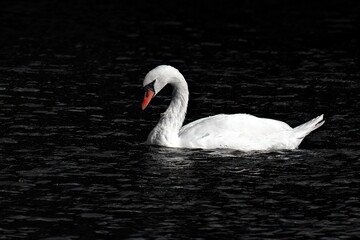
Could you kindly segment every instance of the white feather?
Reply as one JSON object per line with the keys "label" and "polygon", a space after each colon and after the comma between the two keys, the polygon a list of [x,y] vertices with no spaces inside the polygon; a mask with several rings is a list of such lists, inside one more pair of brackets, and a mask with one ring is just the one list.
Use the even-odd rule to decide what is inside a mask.
{"label": "white feather", "polygon": [[243,151],[264,150],[285,149],[296,149],[306,135],[318,128],[324,123],[322,115],[304,124],[294,128],[283,122],[271,119],[261,118],[246,114],[235,114],[229,115],[221,114],[197,120],[182,127],[183,122],[186,114],[189,93],[187,84],[182,74],[176,69],[170,66],[166,66],[162,65],[149,72],[145,78],[144,85],[156,79],[155,92],[157,93],[167,84],[171,84],[173,88],[172,100],[167,110],[162,115],[158,123],[148,136],[147,143],[169,147],[210,149],[219,148],[226,148],[235,149]]}

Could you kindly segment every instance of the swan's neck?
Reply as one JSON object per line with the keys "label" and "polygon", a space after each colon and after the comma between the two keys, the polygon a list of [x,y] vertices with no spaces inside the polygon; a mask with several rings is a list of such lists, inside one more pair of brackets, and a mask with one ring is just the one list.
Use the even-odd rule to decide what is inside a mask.
{"label": "swan's neck", "polygon": [[173,88],[172,97],[171,103],[165,112],[161,114],[161,118],[155,128],[153,129],[148,138],[148,142],[165,146],[176,147],[179,143],[179,132],[181,128],[184,121],[187,109],[188,102],[189,96],[188,86],[184,78],[179,81],[170,82]]}

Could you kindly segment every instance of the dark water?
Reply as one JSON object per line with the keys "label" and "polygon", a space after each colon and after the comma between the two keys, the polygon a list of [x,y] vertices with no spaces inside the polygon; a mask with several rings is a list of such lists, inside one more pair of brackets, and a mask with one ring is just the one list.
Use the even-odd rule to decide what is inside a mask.
{"label": "dark water", "polygon": [[[77,2],[67,1],[19,2],[1,1],[0,10],[0,239],[315,239],[350,239],[360,236],[360,140],[359,99],[360,95],[359,4],[354,1],[293,3],[282,1],[257,2],[245,1],[236,6],[229,3],[220,4],[193,2],[179,4],[164,2],[149,3],[84,1]],[[170,89],[165,89],[144,113],[139,109],[143,95],[141,84],[145,73],[159,64],[170,64],[180,69],[189,82],[190,100],[186,122],[218,113],[245,113],[282,120],[294,127],[324,112],[326,124],[306,138],[298,150],[266,153],[245,153],[229,150],[192,150],[152,147],[142,144],[169,102]]]}

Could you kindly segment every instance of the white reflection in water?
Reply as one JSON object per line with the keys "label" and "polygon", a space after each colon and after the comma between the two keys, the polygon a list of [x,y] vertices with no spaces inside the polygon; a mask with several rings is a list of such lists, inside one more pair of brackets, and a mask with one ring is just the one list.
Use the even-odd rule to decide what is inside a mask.
{"label": "white reflection in water", "polygon": [[167,168],[179,168],[177,169],[189,167],[193,164],[193,161],[191,157],[192,153],[192,151],[188,149],[175,148],[157,147],[151,147],[150,149],[150,153],[149,153],[152,159],[158,162],[163,166]]}

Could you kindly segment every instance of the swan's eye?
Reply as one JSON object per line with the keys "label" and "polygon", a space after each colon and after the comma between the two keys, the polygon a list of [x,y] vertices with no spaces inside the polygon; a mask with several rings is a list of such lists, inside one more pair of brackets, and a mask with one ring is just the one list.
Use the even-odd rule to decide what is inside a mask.
{"label": "swan's eye", "polygon": [[148,91],[147,90],[149,89],[153,91],[155,93],[154,85],[156,80],[157,79],[154,80],[150,83],[145,86],[144,87],[145,92],[147,93]]}

